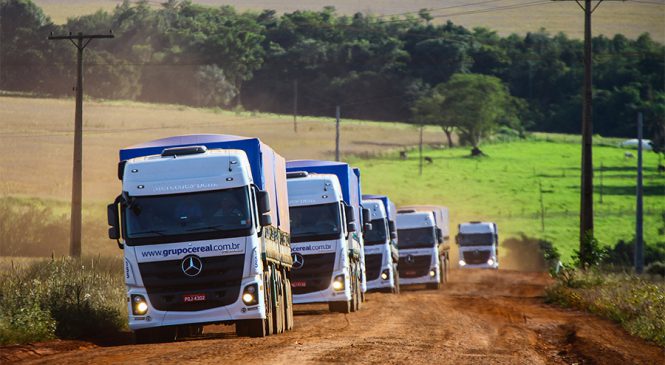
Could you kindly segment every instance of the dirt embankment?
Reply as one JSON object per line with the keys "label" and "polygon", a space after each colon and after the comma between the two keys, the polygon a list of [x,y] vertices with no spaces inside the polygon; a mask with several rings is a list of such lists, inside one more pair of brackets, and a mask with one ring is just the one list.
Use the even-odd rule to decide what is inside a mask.
{"label": "dirt embankment", "polygon": [[233,326],[207,326],[202,337],[165,344],[129,345],[126,338],[111,346],[98,346],[87,343],[62,341],[1,349],[0,362],[46,363],[50,364],[183,363],[209,364],[228,363],[269,363],[273,364],[316,363],[467,364],[487,363],[498,364],[665,364],[665,350],[628,335],[619,326],[588,314],[551,307],[543,303],[541,295],[549,280],[545,274],[502,271],[457,271],[452,272],[450,285],[440,291],[422,290],[404,290],[399,296],[379,293],[371,294],[360,312],[348,315],[328,313],[326,305],[298,306],[296,313],[296,326],[293,332],[261,339],[239,338],[233,334]]}

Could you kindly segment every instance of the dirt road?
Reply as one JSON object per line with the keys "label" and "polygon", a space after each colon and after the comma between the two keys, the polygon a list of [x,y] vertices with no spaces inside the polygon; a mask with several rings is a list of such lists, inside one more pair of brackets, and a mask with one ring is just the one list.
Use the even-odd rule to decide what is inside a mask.
{"label": "dirt road", "polygon": [[564,310],[544,304],[541,296],[548,279],[547,275],[504,271],[453,271],[450,284],[440,291],[424,290],[405,290],[398,296],[380,293],[370,294],[361,311],[350,315],[328,313],[327,307],[319,304],[296,307],[296,327],[293,332],[261,339],[237,338],[233,326],[207,326],[202,337],[167,344],[99,346],[85,342],[67,341],[1,349],[0,360],[12,362],[60,364],[175,363],[217,364],[224,363],[290,364],[313,363],[470,364],[665,364],[665,350],[630,336],[615,324],[584,313]]}

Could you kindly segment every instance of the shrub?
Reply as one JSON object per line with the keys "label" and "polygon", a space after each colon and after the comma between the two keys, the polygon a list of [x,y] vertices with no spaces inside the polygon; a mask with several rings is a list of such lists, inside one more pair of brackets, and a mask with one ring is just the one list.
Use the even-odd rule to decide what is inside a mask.
{"label": "shrub", "polygon": [[662,262],[654,262],[647,266],[645,272],[648,274],[655,275],[659,275],[665,277],[665,261],[660,261]]}
{"label": "shrub", "polygon": [[[56,336],[62,338],[90,338],[114,332],[123,328],[126,316],[125,299],[121,261],[115,258],[99,258],[92,260],[56,259],[34,262],[22,268],[16,268],[0,276],[0,343],[19,343],[47,339]],[[99,263],[95,267],[95,260]],[[84,264],[90,262],[88,266]]]}

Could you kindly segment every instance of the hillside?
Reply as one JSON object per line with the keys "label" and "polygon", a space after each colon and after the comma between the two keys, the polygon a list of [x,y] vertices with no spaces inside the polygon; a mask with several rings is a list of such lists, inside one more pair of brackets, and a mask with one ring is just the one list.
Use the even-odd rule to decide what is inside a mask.
{"label": "hillside", "polygon": [[[301,10],[319,10],[328,5],[334,5],[340,14],[352,14],[358,12],[380,15],[414,13],[423,8],[433,9],[434,23],[444,23],[449,20],[455,23],[471,28],[480,26],[496,30],[502,35],[514,33],[522,34],[544,28],[553,33],[563,32],[572,37],[583,38],[583,14],[575,2],[571,1],[566,2],[517,0],[472,1],[452,0],[444,2],[433,0],[419,0],[406,2],[394,0],[360,1],[342,0],[333,2],[325,0],[298,2],[267,0],[199,0],[193,2],[214,6],[228,4],[242,10],[254,10],[273,9],[280,13]],[[661,43],[665,41],[665,29],[662,25],[665,18],[665,3],[661,0],[640,1],[604,2],[593,15],[593,34],[603,34],[610,37],[619,32],[633,39],[643,32],[649,32],[653,38]],[[123,1],[83,0],[34,0],[56,23],[63,24],[70,17],[88,14],[100,9],[111,10]],[[159,2],[150,2],[157,6]]]}

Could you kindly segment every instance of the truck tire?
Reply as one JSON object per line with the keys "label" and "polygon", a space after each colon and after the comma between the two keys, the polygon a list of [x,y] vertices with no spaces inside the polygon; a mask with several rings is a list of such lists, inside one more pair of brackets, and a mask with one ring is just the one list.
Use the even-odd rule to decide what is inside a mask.
{"label": "truck tire", "polygon": [[154,327],[156,328],[141,329],[134,332],[135,343],[140,344],[170,342],[176,340],[177,331],[177,327]]}
{"label": "truck tire", "polygon": [[[285,331],[289,331],[293,329],[294,316],[293,315],[293,305],[292,292],[290,283],[290,279],[286,278],[284,288],[285,305],[284,310],[285,308]],[[285,274],[285,278],[287,277]]]}
{"label": "truck tire", "polygon": [[393,269],[393,273],[394,287],[390,289],[393,294],[398,294],[400,293],[399,278],[399,273],[397,269],[396,264],[395,267]]}
{"label": "truck tire", "polygon": [[342,313],[346,314],[351,312],[352,302],[353,301],[343,301],[339,302],[329,302],[329,308],[330,312],[338,313]]}
{"label": "truck tire", "polygon": [[285,315],[284,306],[283,283],[280,271],[275,273],[275,278],[276,286],[275,290],[277,307],[273,310],[273,334],[278,334],[284,332],[284,317]]}
{"label": "truck tire", "polygon": [[244,320],[236,323],[236,332],[240,337],[240,335],[247,336],[255,338],[260,338],[269,335],[266,327],[268,321],[261,319],[250,319],[248,320]]}
{"label": "truck tire", "polygon": [[272,279],[272,271],[265,273],[264,278],[265,276],[264,288],[266,288],[266,299],[265,304],[266,314],[265,324],[266,337],[273,333],[274,329],[274,322],[273,318],[274,312],[274,307],[272,295],[273,290]]}

